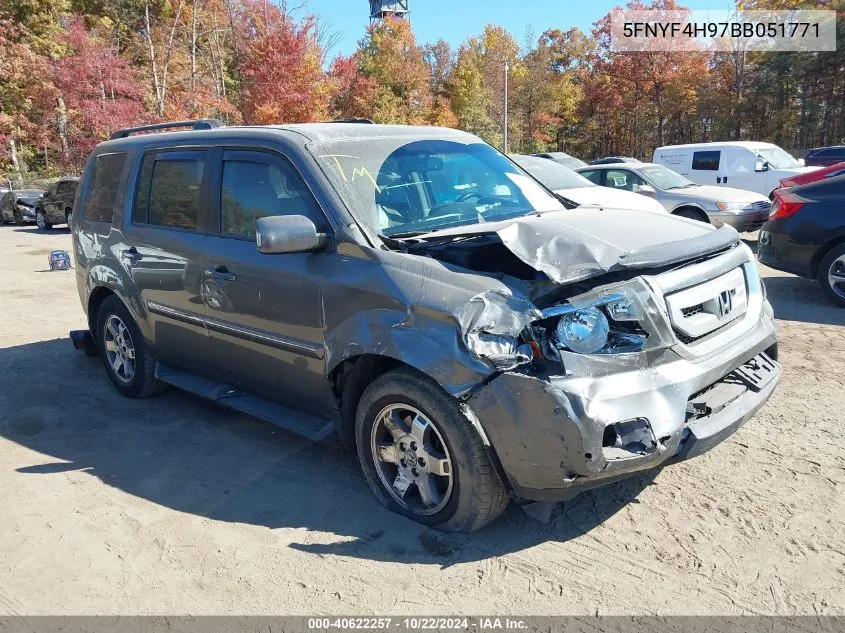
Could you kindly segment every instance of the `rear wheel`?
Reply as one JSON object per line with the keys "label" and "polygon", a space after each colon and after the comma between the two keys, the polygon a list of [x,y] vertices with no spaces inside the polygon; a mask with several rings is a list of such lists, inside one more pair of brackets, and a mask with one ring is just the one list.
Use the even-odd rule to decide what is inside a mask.
{"label": "rear wheel", "polygon": [[845,244],[840,244],[829,251],[819,264],[818,273],[818,279],[823,291],[833,303],[839,306],[845,307]]}
{"label": "rear wheel", "polygon": [[421,523],[448,531],[473,532],[498,517],[507,505],[508,496],[491,463],[486,449],[479,435],[459,409],[457,402],[426,377],[410,369],[399,369],[387,373],[375,380],[363,394],[356,415],[356,439],[359,458],[367,480],[377,499],[387,508]]}
{"label": "rear wheel", "polygon": [[103,301],[98,314],[96,343],[109,378],[116,389],[125,396],[135,398],[143,398],[163,390],[166,386],[154,377],[155,362],[148,350],[143,337],[136,323],[123,303],[116,296],[110,296]]}
{"label": "rear wheel", "polygon": [[36,223],[39,229],[43,231],[49,230],[52,228],[52,224],[47,221],[46,215],[43,210],[37,208],[36,213]]}

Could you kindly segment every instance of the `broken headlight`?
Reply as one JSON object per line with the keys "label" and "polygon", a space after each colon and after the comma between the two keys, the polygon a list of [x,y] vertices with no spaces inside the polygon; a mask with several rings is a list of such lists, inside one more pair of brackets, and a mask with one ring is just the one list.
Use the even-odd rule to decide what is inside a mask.
{"label": "broken headlight", "polygon": [[586,305],[578,306],[568,303],[551,307],[543,310],[544,325],[534,329],[552,349],[584,354],[604,354],[629,353],[641,351],[645,345],[648,336],[639,323],[642,311],[637,303],[622,293],[610,293],[590,300]]}
{"label": "broken headlight", "polygon": [[602,311],[597,308],[591,307],[586,309],[576,310],[563,315],[559,318],[555,331],[556,340],[572,351],[585,354],[598,352],[607,344],[609,332],[609,321]]}

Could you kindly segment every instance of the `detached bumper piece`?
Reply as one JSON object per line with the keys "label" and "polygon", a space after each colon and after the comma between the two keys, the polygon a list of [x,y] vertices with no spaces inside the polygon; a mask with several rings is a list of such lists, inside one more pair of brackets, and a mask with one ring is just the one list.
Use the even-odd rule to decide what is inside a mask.
{"label": "detached bumper piece", "polygon": [[714,384],[690,398],[687,409],[687,422],[682,435],[679,451],[671,458],[670,463],[692,458],[709,450],[732,434],[750,418],[768,399],[777,383],[781,372],[779,365],[763,352],[745,363]]}
{"label": "detached bumper piece", "polygon": [[73,344],[75,349],[83,352],[88,356],[97,356],[97,351],[96,346],[92,336],[89,330],[78,330],[69,332],[69,336]]}

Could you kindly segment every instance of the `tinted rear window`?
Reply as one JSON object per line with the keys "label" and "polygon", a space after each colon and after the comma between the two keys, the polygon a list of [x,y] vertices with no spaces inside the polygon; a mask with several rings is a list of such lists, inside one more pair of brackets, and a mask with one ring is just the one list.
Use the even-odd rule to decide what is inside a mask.
{"label": "tinted rear window", "polygon": [[713,171],[718,170],[720,161],[720,151],[702,151],[693,153],[692,169],[697,170],[706,170]]}
{"label": "tinted rear window", "polygon": [[170,154],[164,153],[145,155],[140,173],[133,218],[134,222],[138,223],[193,230],[198,228],[199,220],[200,200],[205,169],[205,152],[174,152]]}
{"label": "tinted rear window", "polygon": [[84,219],[103,222],[111,222],[118,195],[120,182],[126,160],[126,153],[118,153],[102,154],[95,157],[88,183],[83,213]]}
{"label": "tinted rear window", "polygon": [[582,171],[578,172],[581,176],[587,179],[596,184],[599,184],[601,180],[601,170],[589,170],[587,171]]}

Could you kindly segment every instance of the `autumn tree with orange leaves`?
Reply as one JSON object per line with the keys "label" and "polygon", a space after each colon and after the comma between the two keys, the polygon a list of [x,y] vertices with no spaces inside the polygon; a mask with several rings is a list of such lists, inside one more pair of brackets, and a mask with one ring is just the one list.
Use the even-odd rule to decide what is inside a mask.
{"label": "autumn tree with orange leaves", "polygon": [[320,65],[321,55],[315,36],[314,18],[309,17],[298,23],[278,7],[253,0],[245,3],[244,19],[248,27],[248,36],[242,43],[246,51],[239,66],[241,81],[241,111],[245,122],[253,124],[269,124],[290,121],[304,122],[325,119],[328,113],[329,97]]}

